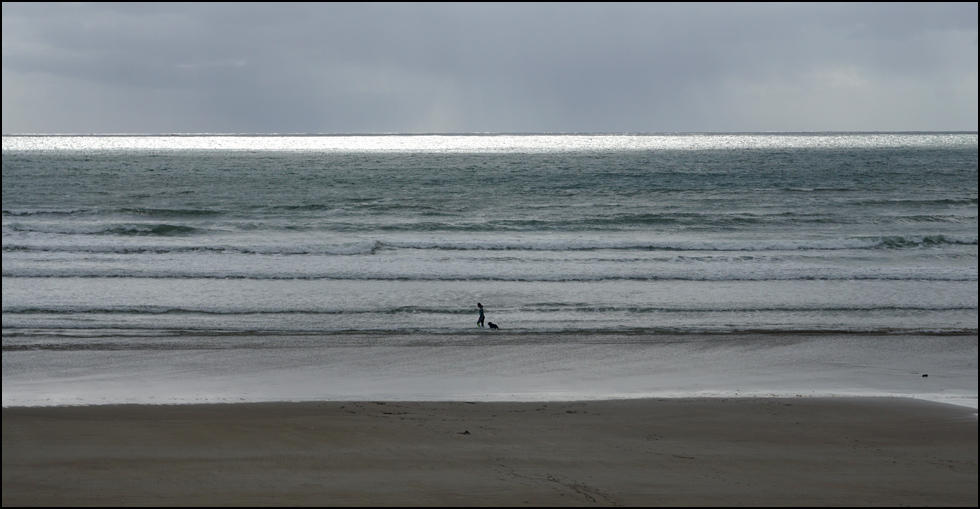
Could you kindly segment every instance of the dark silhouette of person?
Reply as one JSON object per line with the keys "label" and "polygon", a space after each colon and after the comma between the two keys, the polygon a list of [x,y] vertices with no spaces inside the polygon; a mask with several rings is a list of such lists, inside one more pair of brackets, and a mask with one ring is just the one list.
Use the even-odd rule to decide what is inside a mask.
{"label": "dark silhouette of person", "polygon": [[483,327],[485,318],[484,312],[482,304],[478,302],[477,307],[478,305],[479,311],[479,317],[477,323],[479,327]]}

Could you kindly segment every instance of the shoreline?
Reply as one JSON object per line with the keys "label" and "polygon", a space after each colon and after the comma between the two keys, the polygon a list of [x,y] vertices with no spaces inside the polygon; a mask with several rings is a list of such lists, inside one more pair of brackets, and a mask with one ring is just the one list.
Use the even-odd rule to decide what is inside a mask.
{"label": "shoreline", "polygon": [[659,398],[791,397],[905,397],[959,404],[977,409],[977,336],[877,335],[741,335],[719,338],[708,336],[580,336],[508,334],[437,335],[421,334],[287,337],[243,336],[159,340],[123,337],[66,343],[60,338],[32,341],[35,348],[3,351],[3,407],[130,404],[188,404],[308,401],[480,401],[521,402]]}
{"label": "shoreline", "polygon": [[[967,337],[978,336],[978,328],[962,328],[909,330],[888,328],[878,329],[787,329],[687,330],[648,328],[620,329],[571,329],[563,330],[503,329],[494,331],[484,328],[389,330],[385,329],[319,330],[233,330],[211,329],[47,329],[10,327],[4,329],[0,337],[8,340],[23,339],[98,340],[102,339],[153,340],[200,338],[249,338],[306,339],[328,337],[344,337],[378,339],[425,337],[474,337],[487,338],[491,333],[504,343],[514,341],[517,336],[542,338],[546,341],[557,341],[570,336],[580,341],[584,338],[617,338],[619,342],[629,342],[635,338],[646,338],[646,342],[678,341],[694,337],[725,338],[784,336],[791,338],[836,336],[895,337],[911,336],[934,337]],[[4,350],[21,350],[22,346],[4,346]],[[45,348],[42,344],[33,348]]]}
{"label": "shoreline", "polygon": [[119,405],[3,408],[3,505],[522,505],[977,505],[977,421],[975,409],[903,398],[707,398],[516,402],[332,401],[284,403],[231,403],[168,405]]}
{"label": "shoreline", "polygon": [[400,398],[380,397],[365,399],[295,399],[249,400],[245,399],[229,400],[162,402],[67,403],[59,402],[39,404],[17,404],[0,406],[2,410],[41,409],[97,408],[111,409],[122,407],[202,407],[232,405],[301,405],[340,404],[352,402],[370,402],[380,404],[414,404],[423,403],[446,404],[560,404],[626,401],[751,400],[761,401],[766,400],[856,400],[913,401],[954,407],[972,412],[974,416],[978,416],[978,399],[972,395],[956,396],[917,394],[872,394],[864,393],[844,394],[840,393],[826,394],[788,394],[770,390],[765,393],[728,393],[713,391],[705,394],[682,393],[675,395],[654,394],[644,395],[580,397],[555,397],[519,398],[502,396],[491,399],[468,398],[463,397],[436,399]]}
{"label": "shoreline", "polygon": [[67,344],[59,337],[33,343],[52,347],[3,351],[3,407],[20,407],[98,404],[190,404],[297,401],[561,401],[653,398],[798,397],[906,397],[955,403],[977,409],[977,336],[877,335],[742,335],[719,338],[708,336],[565,336],[486,333],[467,336],[421,334],[340,336],[332,335],[297,338],[240,336],[158,340],[120,337]]}

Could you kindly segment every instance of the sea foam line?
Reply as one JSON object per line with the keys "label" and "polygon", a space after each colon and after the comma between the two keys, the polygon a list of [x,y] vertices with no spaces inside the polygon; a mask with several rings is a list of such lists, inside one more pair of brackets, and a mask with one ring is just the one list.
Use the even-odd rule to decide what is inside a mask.
{"label": "sea foam line", "polygon": [[[60,243],[52,239],[31,240],[4,238],[3,251],[75,252],[86,253],[119,253],[124,254],[208,251],[247,254],[341,255],[373,254],[382,249],[406,249],[460,251],[583,251],[606,250],[663,251],[721,251],[740,252],[763,251],[824,251],[870,249],[906,249],[952,245],[978,245],[978,236],[937,234],[933,235],[882,236],[867,236],[829,239],[799,239],[746,241],[726,240],[667,240],[663,241],[603,239],[602,238],[537,240],[515,239],[491,240],[402,240],[388,239],[315,245],[272,245],[266,246],[226,244],[213,244],[175,245],[164,242],[145,244],[130,242],[82,243]],[[145,225],[131,230],[134,238],[143,232],[151,233],[158,228],[167,236],[188,233],[176,227],[166,228],[156,225]]]}

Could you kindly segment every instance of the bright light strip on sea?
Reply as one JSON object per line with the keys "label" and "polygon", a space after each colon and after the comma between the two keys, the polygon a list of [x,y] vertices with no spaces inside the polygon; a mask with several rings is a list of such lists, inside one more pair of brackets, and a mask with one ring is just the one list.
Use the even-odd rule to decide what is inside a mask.
{"label": "bright light strip on sea", "polygon": [[243,151],[442,153],[517,153],[683,150],[819,149],[903,147],[976,148],[979,140],[976,133],[748,133],[744,134],[440,134],[414,135],[160,135],[3,135],[1,148],[4,152],[27,151],[206,151],[210,150]]}

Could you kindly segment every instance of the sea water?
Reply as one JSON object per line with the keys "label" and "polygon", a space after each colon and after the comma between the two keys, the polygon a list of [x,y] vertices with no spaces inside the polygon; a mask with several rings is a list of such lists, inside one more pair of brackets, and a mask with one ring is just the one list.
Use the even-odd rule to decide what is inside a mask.
{"label": "sea water", "polygon": [[[671,382],[650,380],[650,367],[675,355],[673,367],[705,362],[704,345],[722,349],[713,373],[726,372],[725,359],[747,349],[767,352],[752,358],[764,371],[780,348],[821,349],[818,356],[788,355],[825,365],[864,352],[863,360],[937,357],[937,370],[961,358],[976,401],[977,264],[977,133],[777,133],[767,134],[252,136],[3,136],[2,302],[4,405],[50,400],[91,402],[105,396],[103,389],[67,390],[50,378],[53,369],[74,381],[108,377],[124,385],[151,372],[173,384],[186,383],[185,397],[160,395],[165,400],[211,400],[217,396],[194,392],[201,384],[220,394],[214,375],[232,385],[272,369],[276,379],[298,379],[262,397],[254,389],[239,399],[309,398],[399,394],[390,378],[391,355],[403,355],[407,344],[438,349],[403,362],[411,373],[425,372],[425,388],[406,395],[440,398],[442,382],[491,399],[512,394],[554,395],[556,390],[522,391],[529,379],[562,379],[564,397],[637,393],[626,380],[643,375],[642,394],[666,387],[681,394],[700,384],[675,372]],[[555,378],[515,366],[529,354],[537,367],[556,361]],[[477,328],[478,301],[499,331]],[[331,390],[308,384],[329,371]],[[749,368],[742,363],[735,379],[711,387],[740,382]],[[521,386],[501,382],[517,369]],[[594,381],[585,387],[566,389],[583,376]],[[604,380],[617,380],[613,387],[589,391]],[[769,380],[753,386],[760,391],[782,383]],[[666,345],[698,345],[698,354]],[[918,374],[918,367],[888,367]],[[800,369],[789,362],[781,373]]]}

